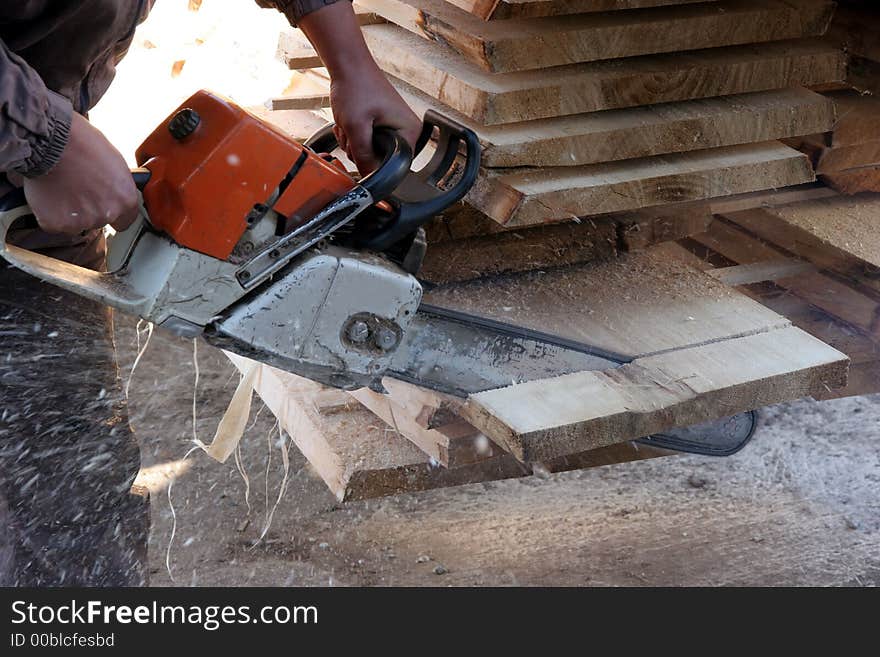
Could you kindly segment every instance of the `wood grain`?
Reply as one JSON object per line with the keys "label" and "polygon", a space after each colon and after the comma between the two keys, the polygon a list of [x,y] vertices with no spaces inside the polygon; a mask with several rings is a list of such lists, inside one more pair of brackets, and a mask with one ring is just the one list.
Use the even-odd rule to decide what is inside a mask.
{"label": "wood grain", "polygon": [[808,39],[746,46],[738,46],[570,65],[539,71],[498,74],[489,74],[439,44],[430,43],[393,25],[378,25],[364,28],[364,34],[376,60],[387,73],[405,82],[483,125],[492,125],[643,105],[728,95],[798,86],[809,86],[845,79],[845,54],[831,45]]}
{"label": "wood grain", "polygon": [[538,69],[569,64],[661,53],[819,36],[827,30],[835,4],[827,0],[722,0],[714,3],[649,8],[622,12],[591,13],[572,16],[507,20],[502,23],[487,23],[441,0],[361,0],[363,5],[404,28],[429,40],[442,42],[482,69],[494,73]]}

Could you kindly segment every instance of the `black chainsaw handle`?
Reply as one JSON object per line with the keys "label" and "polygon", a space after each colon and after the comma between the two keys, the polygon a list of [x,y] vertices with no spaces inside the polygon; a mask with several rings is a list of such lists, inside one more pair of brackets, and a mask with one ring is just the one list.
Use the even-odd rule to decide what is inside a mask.
{"label": "black chainsaw handle", "polygon": [[[362,179],[359,184],[369,192],[375,203],[387,199],[397,188],[409,173],[413,158],[412,149],[398,132],[389,128],[376,127],[373,136],[373,147],[375,152],[381,156],[382,162],[377,169]],[[328,124],[319,130],[303,144],[317,153],[330,153],[339,147],[334,131],[335,124]]]}
{"label": "black chainsaw handle", "polygon": [[[386,250],[414,233],[425,223],[464,197],[476,180],[480,164],[481,150],[479,140],[473,131],[433,110],[425,113],[422,130],[416,144],[415,155],[420,155],[437,130],[437,145],[431,160],[419,171],[410,171],[412,156],[402,179],[398,179],[399,169],[393,169],[393,174],[381,174],[386,164],[361,182],[366,187],[373,176],[381,175],[383,192],[387,190],[385,183],[396,180],[395,188],[375,200],[389,199],[394,207],[394,214],[379,226],[371,226],[370,230],[360,232],[358,239],[360,246],[379,251]],[[332,124],[322,128],[305,144],[317,152],[330,152],[338,147]],[[458,181],[447,190],[438,186],[454,173]],[[398,133],[378,128],[375,139],[385,132],[392,132],[398,142],[403,141]],[[388,153],[387,147],[376,142],[376,152]],[[460,170],[454,169],[462,153],[462,144],[464,161]]]}

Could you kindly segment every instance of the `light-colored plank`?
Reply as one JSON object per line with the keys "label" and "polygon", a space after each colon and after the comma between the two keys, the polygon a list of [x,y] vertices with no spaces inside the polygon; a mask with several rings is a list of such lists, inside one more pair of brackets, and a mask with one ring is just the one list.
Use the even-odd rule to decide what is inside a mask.
{"label": "light-colored plank", "polygon": [[348,393],[355,399],[380,418],[399,435],[409,440],[423,451],[432,459],[444,467],[453,468],[467,465],[499,455],[503,452],[480,432],[460,418],[451,419],[447,424],[425,429],[405,408],[396,403],[390,395],[382,395],[368,389],[362,389]]}
{"label": "light-colored plank", "polygon": [[[281,423],[282,427],[339,501],[353,501],[428,489],[531,476],[533,467],[517,462],[512,456],[505,454],[452,469],[444,468],[432,463],[426,455],[365,408],[337,411],[322,416],[313,400],[324,389],[313,382],[265,365],[257,365],[261,369],[255,387],[258,394]],[[667,451],[628,442],[608,448],[558,459],[541,465],[541,472],[559,472],[669,455]],[[253,361],[228,353],[226,354],[239,369],[253,366]]]}
{"label": "light-colored plank", "polygon": [[632,9],[660,6],[686,4],[702,2],[707,0],[446,0],[451,4],[479,18],[486,20],[498,20],[516,18],[529,18]]}
{"label": "light-colored plank", "polygon": [[806,89],[796,88],[597,112],[496,126],[482,126],[403,82],[397,81],[397,86],[403,97],[419,115],[431,108],[462,123],[477,133],[483,145],[483,165],[487,167],[566,166],[589,164],[765,141],[832,130],[835,117],[833,101]]}
{"label": "light-colored plank", "polygon": [[790,327],[639,359],[616,370],[577,373],[472,395],[463,411],[465,418],[521,460],[537,461],[667,430],[674,427],[691,425],[767,405],[814,395],[817,391],[845,385],[848,360],[845,355],[797,328]]}
{"label": "light-colored plank", "polygon": [[282,110],[319,110],[325,108],[330,107],[330,98],[329,94],[323,93],[307,94],[275,98],[270,101],[270,106],[273,111]]}
{"label": "light-colored plank", "polygon": [[615,260],[544,271],[515,274],[428,290],[425,295],[426,303],[474,314],[510,324],[526,327],[636,358],[724,340],[787,326],[788,321],[713,279],[689,267],[670,260],[655,246],[643,252],[622,255]]}
{"label": "light-colored plank", "polygon": [[775,208],[725,215],[732,221],[760,237],[825,269],[862,279],[880,281],[880,194],[867,194],[854,197],[838,197],[792,204]]}
{"label": "light-colored plank", "polygon": [[[786,289],[819,308],[865,331],[868,335],[880,337],[880,305],[875,291],[857,289],[849,282],[818,272],[801,274],[790,278],[776,280],[776,284]],[[749,237],[747,233],[730,221],[719,219],[712,224],[706,233],[694,236],[693,240],[732,261],[739,264],[747,264],[777,260],[787,254],[771,245]]]}
{"label": "light-colored plank", "polygon": [[520,226],[557,221],[591,215],[640,209],[669,203],[702,200],[810,182],[815,178],[808,159],[801,153],[778,142],[762,143],[579,167],[562,167],[528,170],[509,173],[502,170],[484,170],[467,199],[469,203],[500,223],[510,226]]}
{"label": "light-colored plank", "polygon": [[418,35],[447,44],[481,69],[495,73],[537,69],[576,63],[680,51],[820,36],[827,30],[835,6],[827,0],[720,0],[716,3],[649,8],[624,12],[591,13],[572,16],[507,20],[503,23],[487,23],[441,0],[362,0],[362,4],[389,20]]}
{"label": "light-colored plank", "polygon": [[364,33],[375,58],[385,71],[469,117],[478,124],[491,125],[635,106],[817,84],[843,80],[846,74],[844,53],[830,45],[809,39],[748,46],[739,46],[562,66],[547,70],[500,74],[487,73],[439,44],[431,43],[393,25],[364,27]]}
{"label": "light-colored plank", "polygon": [[815,266],[803,261],[783,258],[777,260],[720,268],[708,271],[707,273],[724,284],[733,287],[788,278],[816,271]]}

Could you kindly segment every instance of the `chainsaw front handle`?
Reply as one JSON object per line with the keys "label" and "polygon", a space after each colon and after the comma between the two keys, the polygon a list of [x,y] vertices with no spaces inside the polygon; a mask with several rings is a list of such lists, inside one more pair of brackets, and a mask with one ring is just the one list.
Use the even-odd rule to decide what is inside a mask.
{"label": "chainsaw front handle", "polygon": [[[381,226],[360,237],[361,246],[378,251],[386,250],[411,235],[428,221],[464,198],[475,182],[479,169],[481,154],[479,139],[473,131],[433,110],[428,110],[424,117],[422,131],[416,144],[415,153],[402,176],[400,168],[388,166],[388,157],[379,169],[362,180],[361,184],[368,189],[374,176],[382,180],[381,195],[373,194],[375,201],[390,200],[395,210],[393,217]],[[331,152],[339,146],[330,123],[306,141],[305,145],[318,152]],[[404,141],[397,132],[379,127],[373,139],[378,154],[389,154],[388,133],[393,135],[397,143]],[[411,163],[427,146],[436,132],[436,148],[429,162],[418,171],[410,171]],[[455,180],[446,190],[439,185]]]}
{"label": "chainsaw front handle", "polygon": [[[15,246],[7,242],[8,233],[15,222],[33,214],[21,189],[16,189],[0,199],[0,257],[11,265],[42,280],[85,297],[136,315],[148,299],[143,294],[138,292],[127,280],[125,272],[117,271],[102,273]],[[128,254],[141,231],[146,216],[143,208],[139,217],[129,228],[116,234],[114,238],[114,252]],[[145,170],[132,171],[137,186],[141,189],[149,179],[149,172]],[[124,263],[110,262],[111,270],[116,263],[120,268]]]}

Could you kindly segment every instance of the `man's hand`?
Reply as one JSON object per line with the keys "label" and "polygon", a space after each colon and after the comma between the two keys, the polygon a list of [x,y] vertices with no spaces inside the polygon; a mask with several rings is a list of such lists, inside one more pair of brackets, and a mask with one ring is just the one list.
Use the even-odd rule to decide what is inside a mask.
{"label": "man's hand", "polygon": [[29,204],[41,228],[50,233],[80,234],[84,231],[112,224],[118,230],[125,230],[138,216],[138,194],[129,169],[122,155],[109,143],[104,135],[81,116],[74,114],[68,143],[59,161],[46,175],[31,179],[23,179],[23,188]]}
{"label": "man's hand", "polygon": [[372,138],[375,126],[397,129],[413,147],[421,131],[421,122],[399,95],[378,67],[367,48],[350,3],[343,0],[308,14],[300,20],[299,26],[312,43],[330,73],[331,81],[331,104],[337,125],[336,135],[342,148],[355,163],[363,175],[379,166],[378,155],[373,151]]}

